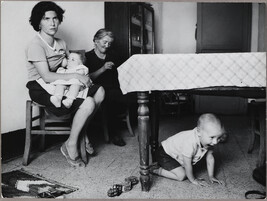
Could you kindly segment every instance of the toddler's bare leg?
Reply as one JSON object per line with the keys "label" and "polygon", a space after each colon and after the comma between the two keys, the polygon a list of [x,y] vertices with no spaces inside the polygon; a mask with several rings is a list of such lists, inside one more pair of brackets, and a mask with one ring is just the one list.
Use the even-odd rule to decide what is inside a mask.
{"label": "toddler's bare leg", "polygon": [[61,104],[62,98],[64,94],[64,92],[66,88],[66,86],[62,85],[56,85],[54,95],[50,97],[50,100],[53,105],[58,108],[59,107],[61,107]]}
{"label": "toddler's bare leg", "polygon": [[82,86],[74,84],[70,86],[69,89],[68,95],[66,99],[62,101],[63,105],[67,108],[70,108],[73,102],[76,98],[80,90],[80,87]]}
{"label": "toddler's bare leg", "polygon": [[167,178],[176,180],[181,181],[182,181],[186,178],[186,174],[184,169],[181,165],[180,167],[174,169],[170,171],[164,169],[160,167],[160,168],[153,171],[153,173],[158,174],[156,175],[162,176]]}

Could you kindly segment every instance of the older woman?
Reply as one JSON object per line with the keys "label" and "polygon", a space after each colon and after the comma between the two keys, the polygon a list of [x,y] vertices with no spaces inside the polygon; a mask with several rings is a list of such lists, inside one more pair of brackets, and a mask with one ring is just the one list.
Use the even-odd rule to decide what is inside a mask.
{"label": "older woman", "polygon": [[78,146],[78,138],[81,131],[100,104],[104,98],[104,89],[100,86],[92,91],[89,90],[87,97],[74,100],[73,104],[70,108],[66,108],[63,104],[60,108],[56,108],[51,102],[51,95],[46,88],[47,84],[59,79],[68,80],[75,78],[79,80],[85,87],[89,87],[91,83],[89,77],[87,76],[74,73],[68,74],[59,74],[55,72],[61,64],[63,58],[69,54],[66,44],[64,41],[55,37],[59,26],[63,19],[64,10],[53,2],[44,1],[38,3],[33,7],[30,19],[30,23],[33,27],[37,34],[29,44],[26,49],[26,55],[28,75],[29,82],[27,83],[27,87],[29,90],[29,94],[32,100],[38,103],[46,106],[46,109],[57,116],[60,116],[72,113],[74,115],[70,135],[66,142],[62,145],[61,150],[62,154],[66,157],[68,163],[73,166],[85,166],[84,162],[80,158],[77,146]]}
{"label": "older woman", "polygon": [[95,47],[90,51],[86,53],[86,61],[85,65],[89,68],[90,76],[94,83],[98,84],[104,87],[106,95],[104,101],[107,109],[108,115],[108,126],[109,132],[112,137],[113,144],[124,147],[125,143],[121,137],[117,133],[116,127],[117,128],[116,116],[120,111],[124,97],[120,89],[120,85],[119,85],[117,68],[121,63],[119,59],[113,54],[108,51],[114,39],[113,33],[110,31],[105,29],[101,29],[96,32],[93,40]]}

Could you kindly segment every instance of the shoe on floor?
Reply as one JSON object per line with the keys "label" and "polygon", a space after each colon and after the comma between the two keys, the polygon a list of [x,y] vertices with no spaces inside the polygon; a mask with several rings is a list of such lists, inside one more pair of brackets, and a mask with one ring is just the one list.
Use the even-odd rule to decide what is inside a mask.
{"label": "shoe on floor", "polygon": [[86,148],[85,146],[86,150],[86,151],[89,155],[94,156],[96,155],[96,153],[94,149],[92,144],[90,143],[86,143]]}
{"label": "shoe on floor", "polygon": [[125,146],[126,144],[124,140],[120,137],[117,136],[113,138],[112,141],[113,144],[119,146]]}

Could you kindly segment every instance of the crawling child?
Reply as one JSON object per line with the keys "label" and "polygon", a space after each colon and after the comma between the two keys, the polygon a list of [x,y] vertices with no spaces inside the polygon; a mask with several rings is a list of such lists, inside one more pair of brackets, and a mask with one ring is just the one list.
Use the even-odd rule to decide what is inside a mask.
{"label": "crawling child", "polygon": [[193,167],[205,154],[206,156],[207,168],[209,179],[211,183],[217,183],[221,184],[223,183],[214,177],[214,172],[215,160],[213,154],[213,146],[219,142],[225,131],[219,119],[213,114],[207,113],[200,116],[197,123],[197,127],[192,130],[183,131],[170,137],[161,143],[161,145],[156,153],[156,158],[158,165],[150,168],[150,171],[154,174],[175,180],[182,181],[188,178],[191,183],[202,186],[206,186],[208,184],[202,179],[198,179],[194,176],[193,171]]}

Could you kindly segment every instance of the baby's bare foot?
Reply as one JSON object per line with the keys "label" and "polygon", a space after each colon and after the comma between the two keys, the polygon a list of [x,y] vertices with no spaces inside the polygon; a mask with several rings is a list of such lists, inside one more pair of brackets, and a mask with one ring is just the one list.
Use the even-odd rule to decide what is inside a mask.
{"label": "baby's bare foot", "polygon": [[67,108],[70,108],[72,106],[73,100],[74,99],[70,99],[69,98],[65,99],[62,101],[63,105]]}
{"label": "baby's bare foot", "polygon": [[61,107],[61,99],[60,99],[56,96],[51,96],[50,99],[51,103],[57,108]]}

